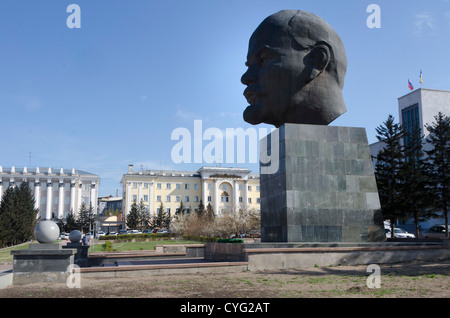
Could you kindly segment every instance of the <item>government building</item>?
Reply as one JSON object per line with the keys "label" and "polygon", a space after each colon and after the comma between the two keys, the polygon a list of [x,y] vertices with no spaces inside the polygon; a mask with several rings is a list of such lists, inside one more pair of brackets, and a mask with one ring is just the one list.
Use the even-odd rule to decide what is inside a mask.
{"label": "government building", "polygon": [[0,166],[0,199],[8,187],[20,185],[23,182],[28,182],[35,199],[35,208],[39,209],[41,219],[52,219],[54,220],[66,218],[68,213],[72,211],[76,216],[83,202],[88,208],[91,204],[94,212],[97,213],[97,206],[98,188],[100,183],[100,179],[97,175],[83,171],[72,169],[57,169],[37,167],[38,168],[26,168],[4,167]]}
{"label": "government building", "polygon": [[[427,125],[432,125],[439,112],[446,116],[450,116],[450,91],[442,90],[420,88],[398,98],[398,112],[399,124],[408,132],[412,132],[414,126],[420,127],[424,142],[423,147],[424,150],[428,150],[432,147],[426,140],[430,132],[426,128]],[[384,142],[377,142],[370,145],[370,151],[373,158],[374,168],[376,164],[376,157],[378,153],[384,146]],[[424,229],[430,228],[433,225],[443,223],[445,219],[431,219],[423,222],[419,222],[419,228]],[[410,232],[414,232],[414,224],[412,220],[408,220],[402,224],[402,228]]]}
{"label": "government building", "polygon": [[260,210],[260,180],[258,174],[251,174],[250,170],[243,168],[203,167],[195,172],[187,171],[151,170],[133,171],[133,165],[129,165],[127,174],[123,175],[121,182],[123,189],[123,205],[124,217],[128,214],[134,201],[138,204],[142,202],[151,215],[157,215],[162,202],[165,211],[173,217],[178,210],[182,202],[187,211],[195,211],[198,207],[201,200],[205,208],[210,204],[214,211],[215,215],[219,215],[226,210],[247,210],[251,209]]}

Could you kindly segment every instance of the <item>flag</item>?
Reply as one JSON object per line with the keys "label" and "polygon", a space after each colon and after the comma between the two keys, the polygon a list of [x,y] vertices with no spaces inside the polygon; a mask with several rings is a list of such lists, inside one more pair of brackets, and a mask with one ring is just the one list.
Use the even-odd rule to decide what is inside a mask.
{"label": "flag", "polygon": [[412,84],[408,78],[408,85],[411,91],[415,89],[414,88]]}
{"label": "flag", "polygon": [[420,72],[420,83],[425,83],[423,82],[422,73],[422,69]]}

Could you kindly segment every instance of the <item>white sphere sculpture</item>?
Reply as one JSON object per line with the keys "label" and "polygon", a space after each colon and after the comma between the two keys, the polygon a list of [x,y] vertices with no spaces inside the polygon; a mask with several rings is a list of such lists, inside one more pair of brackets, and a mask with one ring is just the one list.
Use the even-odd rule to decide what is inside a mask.
{"label": "white sphere sculpture", "polygon": [[40,243],[52,243],[58,239],[60,232],[58,225],[54,222],[50,220],[43,220],[38,223],[34,230],[34,235],[36,240]]}

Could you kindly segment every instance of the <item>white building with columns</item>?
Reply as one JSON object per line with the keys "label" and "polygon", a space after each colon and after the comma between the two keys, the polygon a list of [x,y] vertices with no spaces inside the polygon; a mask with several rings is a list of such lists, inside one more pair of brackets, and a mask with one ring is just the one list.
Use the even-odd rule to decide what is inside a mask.
{"label": "white building with columns", "polygon": [[184,207],[191,211],[197,209],[201,200],[206,209],[209,203],[217,216],[224,210],[241,209],[251,209],[260,210],[259,174],[250,174],[251,171],[244,168],[202,167],[197,172],[187,171],[149,170],[133,171],[133,165],[129,165],[128,173],[123,175],[121,182],[123,189],[123,205],[124,217],[128,214],[133,201],[140,204],[141,200],[152,216],[157,213],[162,203],[166,211],[174,216],[182,201]]}
{"label": "white building with columns", "polygon": [[41,219],[64,219],[71,210],[76,216],[83,202],[89,207],[91,204],[95,213],[97,210],[97,205],[98,189],[100,182],[100,178],[95,174],[73,169],[57,169],[37,167],[38,168],[26,168],[4,167],[0,166],[0,199],[8,187],[19,185],[23,182],[28,182],[35,199],[35,207],[39,209]]}

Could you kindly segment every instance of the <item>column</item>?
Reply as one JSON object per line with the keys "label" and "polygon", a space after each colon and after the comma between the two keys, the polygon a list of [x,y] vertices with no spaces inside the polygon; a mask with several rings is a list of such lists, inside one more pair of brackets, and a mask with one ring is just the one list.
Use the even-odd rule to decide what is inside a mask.
{"label": "column", "polygon": [[96,189],[96,185],[95,182],[93,182],[91,183],[90,196],[90,202],[93,209],[93,213],[95,214],[97,213],[96,209],[97,205]]}
{"label": "column", "polygon": [[219,208],[219,194],[218,181],[216,178],[214,181],[214,197],[215,195],[214,202],[214,211],[216,215],[219,215],[218,206]]}
{"label": "column", "polygon": [[63,218],[64,208],[64,181],[65,180],[61,179],[59,181],[59,185],[58,204],[58,216],[57,214],[58,219],[59,219]]}
{"label": "column", "polygon": [[207,199],[207,181],[205,177],[203,180],[202,178],[202,199],[203,205],[205,206],[205,210],[208,204]]}
{"label": "column", "polygon": [[34,188],[35,207],[35,209],[40,209],[41,191],[39,179],[35,179]]}
{"label": "column", "polygon": [[131,204],[131,182],[127,182],[126,200],[126,206],[123,215],[125,219],[127,217]]}
{"label": "column", "polygon": [[52,193],[53,189],[52,187],[52,183],[51,179],[48,179],[46,188],[47,194],[46,201],[47,199],[46,206],[46,210],[45,219],[47,220],[51,220],[52,216]]}
{"label": "column", "polygon": [[247,209],[248,205],[248,180],[245,180],[244,188],[245,198],[245,209]]}
{"label": "column", "polygon": [[138,201],[136,203],[139,205],[141,201],[142,197],[142,182],[139,182],[138,185]]}
{"label": "column", "polygon": [[154,184],[152,181],[149,186],[150,187],[149,200],[149,213],[152,217],[154,214],[154,212],[153,207],[154,209],[153,202],[154,202],[153,199],[154,199],[153,194],[154,188],[153,190]]}
{"label": "column", "polygon": [[76,188],[75,187],[76,185],[74,181],[72,181],[70,185],[70,190],[71,194],[70,195],[70,209],[75,216],[76,209],[75,204],[75,192]]}
{"label": "column", "polygon": [[233,183],[233,206],[236,211],[238,211],[238,183],[236,179],[235,179]]}
{"label": "column", "polygon": [[79,212],[81,207],[82,201],[82,183],[83,182],[79,181],[80,182],[78,187],[77,200],[77,205],[76,214],[77,216]]}

